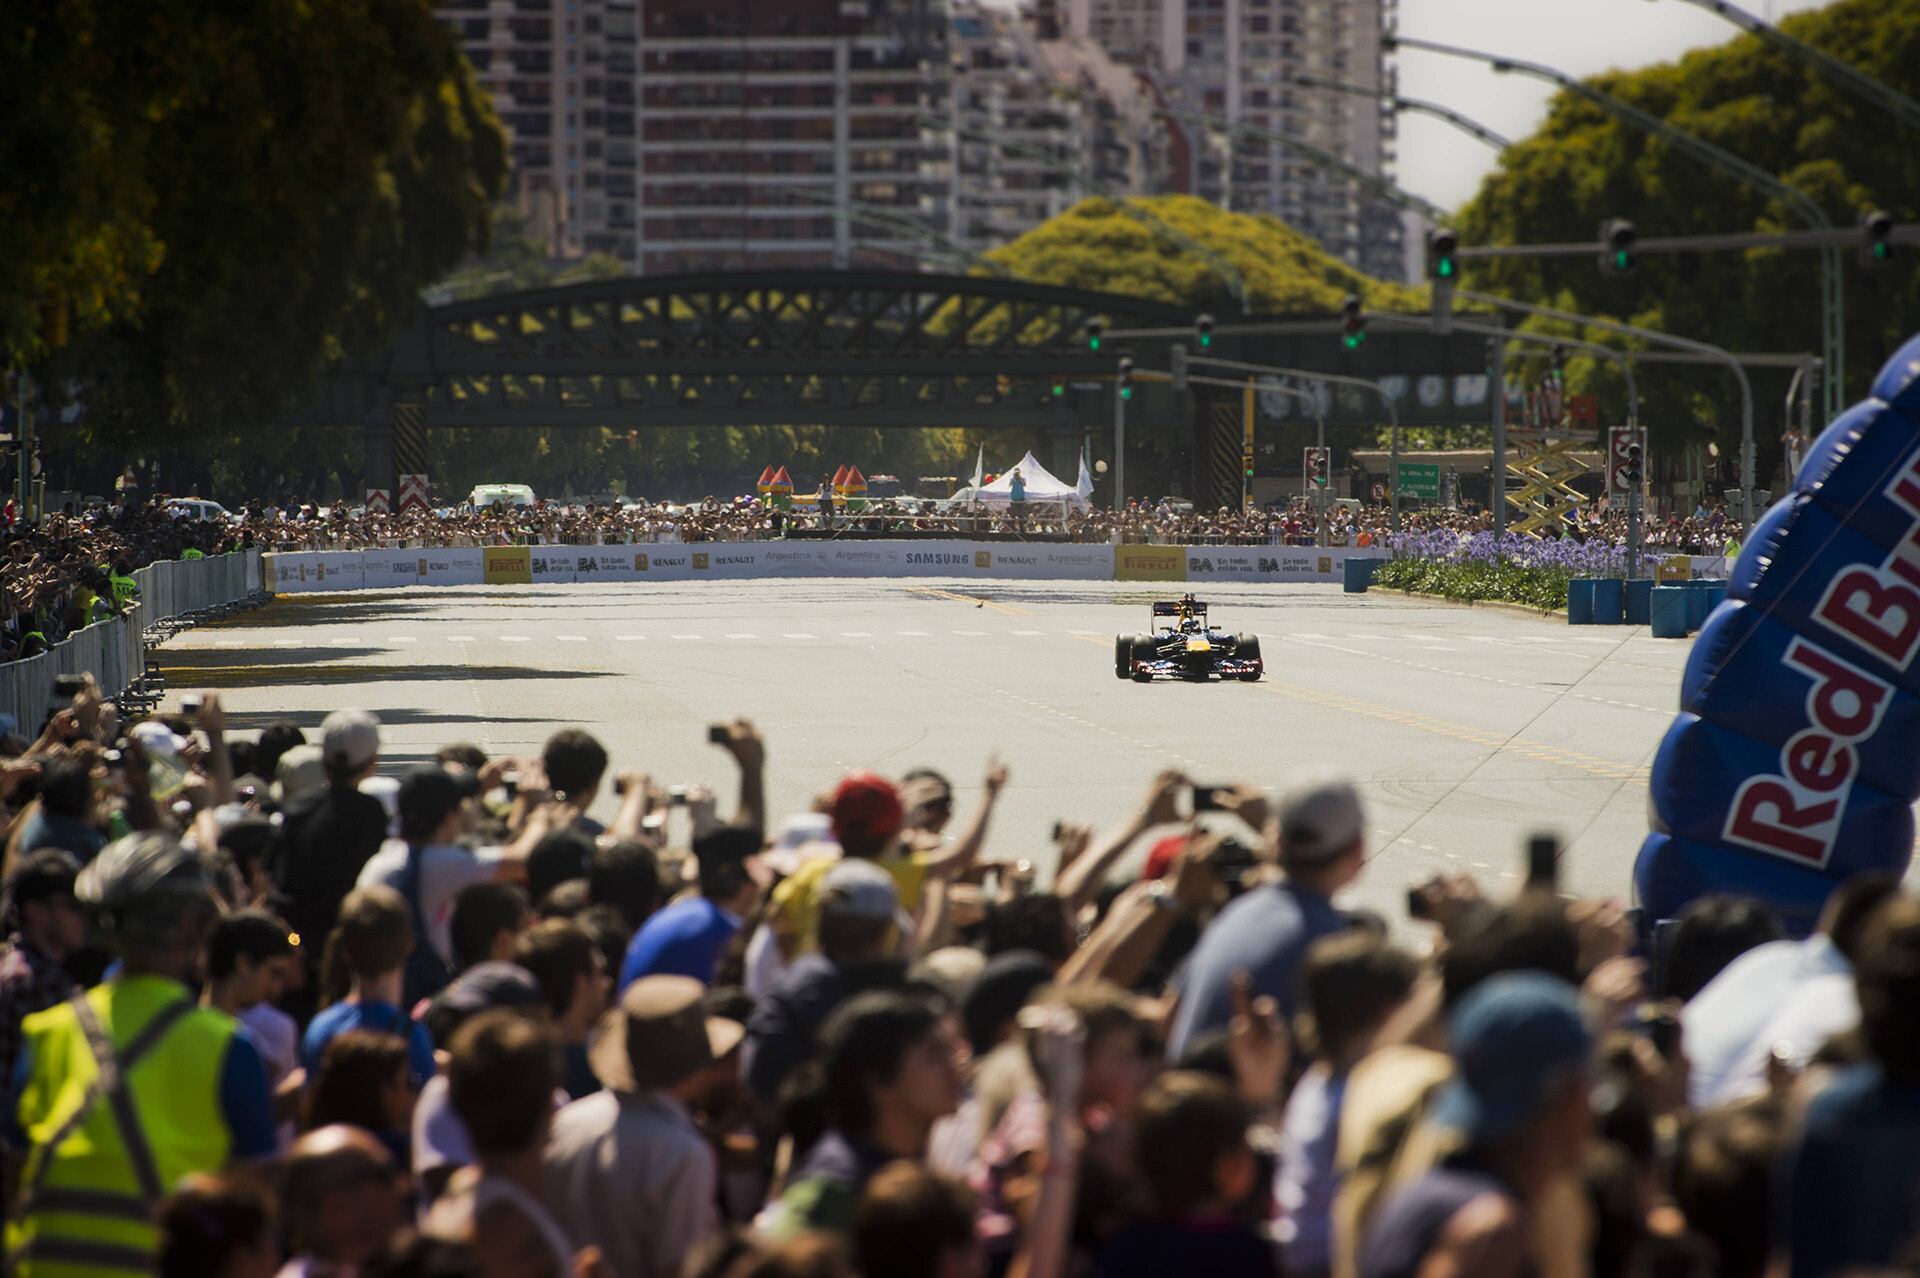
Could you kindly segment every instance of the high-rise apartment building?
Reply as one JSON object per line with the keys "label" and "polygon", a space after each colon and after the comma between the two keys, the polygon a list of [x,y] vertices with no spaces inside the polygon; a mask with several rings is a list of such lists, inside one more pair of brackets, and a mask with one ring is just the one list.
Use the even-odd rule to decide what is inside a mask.
{"label": "high-rise apartment building", "polygon": [[790,265],[912,265],[925,241],[902,224],[947,225],[950,155],[921,117],[947,109],[949,19],[945,0],[437,0],[436,10],[456,28],[513,139],[514,197],[556,258],[598,251],[621,257],[643,272]]}
{"label": "high-rise apartment building", "polygon": [[637,202],[637,153],[635,147],[636,0],[436,0],[436,11],[458,31],[467,54],[512,138],[514,199],[528,215],[532,231],[556,258],[597,251],[630,258]]}
{"label": "high-rise apartment building", "polygon": [[[1113,58],[1145,70],[1170,105],[1235,125],[1247,125],[1304,139],[1369,172],[1383,172],[1393,160],[1391,118],[1369,99],[1333,90],[1301,88],[1293,79],[1302,72],[1371,88],[1384,83],[1382,37],[1398,0],[1041,0],[1036,19],[1068,35],[1099,42]],[[1280,142],[1226,129],[1181,124],[1176,151],[1186,162],[1172,174],[1172,185],[1239,211],[1273,213],[1320,241],[1329,251],[1376,275],[1404,275],[1403,232],[1397,211]]]}

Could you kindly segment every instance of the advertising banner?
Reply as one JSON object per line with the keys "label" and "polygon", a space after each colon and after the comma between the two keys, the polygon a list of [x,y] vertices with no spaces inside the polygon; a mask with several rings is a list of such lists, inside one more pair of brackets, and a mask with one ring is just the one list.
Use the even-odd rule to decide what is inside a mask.
{"label": "advertising banner", "polygon": [[1357,552],[1347,547],[1322,548],[1281,546],[1191,547],[1186,549],[1186,579],[1190,582],[1208,581],[1327,582],[1341,580],[1345,558]]}
{"label": "advertising banner", "polygon": [[364,588],[363,551],[329,551],[325,552],[279,552],[263,556],[266,585],[275,593],[295,593],[349,590]]}
{"label": "advertising banner", "polygon": [[564,546],[535,546],[529,548],[529,569],[532,582],[538,584],[571,583],[577,580],[576,563],[576,548]]}
{"label": "advertising banner", "polygon": [[482,551],[482,579],[485,584],[530,584],[532,580],[530,565],[530,548],[522,546],[488,547]]}
{"label": "advertising banner", "polygon": [[1114,548],[1114,579],[1125,581],[1182,581],[1186,579],[1186,549],[1178,546],[1136,545],[1121,545]]}
{"label": "advertising banner", "polygon": [[362,552],[364,583],[367,588],[389,588],[422,584],[426,581],[427,552],[423,550],[403,549],[383,549]]}
{"label": "advertising banner", "polygon": [[424,584],[436,586],[471,585],[483,583],[483,551],[479,548],[462,548],[425,549],[418,554],[426,561],[421,579]]}
{"label": "advertising banner", "polygon": [[1869,399],[1849,409],[1820,436],[1798,472],[1792,492],[1756,523],[1733,566],[1727,597],[1702,626],[1682,679],[1681,712],[1656,753],[1650,781],[1650,826],[1633,871],[1637,893],[1652,920],[1670,920],[1703,894],[1726,893],[1760,898],[1801,934],[1811,930],[1831,889],[1862,871],[1903,874],[1912,853],[1920,772],[1912,746],[1920,718],[1920,436],[1920,338],[1915,338],[1882,367]]}

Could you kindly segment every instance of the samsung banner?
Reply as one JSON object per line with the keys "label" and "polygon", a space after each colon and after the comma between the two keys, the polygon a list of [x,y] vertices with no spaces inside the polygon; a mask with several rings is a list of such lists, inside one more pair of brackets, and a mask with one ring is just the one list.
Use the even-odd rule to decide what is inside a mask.
{"label": "samsung banner", "polygon": [[1690,655],[1681,690],[1681,713],[1661,744],[1651,772],[1650,832],[1634,869],[1638,895],[1653,920],[1671,919],[1702,894],[1725,892],[1762,898],[1804,934],[1835,884],[1860,871],[1904,872],[1916,833],[1911,806],[1920,789],[1920,674],[1912,667],[1920,646],[1920,338],[1914,338],[1881,370],[1868,400],[1849,409],[1815,442],[1789,493],[1758,522],[1735,563],[1727,597],[1704,625]]}

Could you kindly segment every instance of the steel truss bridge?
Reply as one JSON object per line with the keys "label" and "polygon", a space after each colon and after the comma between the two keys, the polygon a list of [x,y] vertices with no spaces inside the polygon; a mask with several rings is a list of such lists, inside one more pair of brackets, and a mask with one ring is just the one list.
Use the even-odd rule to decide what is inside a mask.
{"label": "steel truss bridge", "polygon": [[[1109,330],[1154,329],[1173,336],[1191,332],[1193,314],[1178,305],[997,277],[866,271],[793,270],[635,277],[485,297],[427,308],[384,356],[347,365],[327,380],[299,420],[362,431],[369,486],[394,490],[398,474],[431,473],[430,429],[461,427],[603,427],[620,431],[670,426],[835,425],[894,427],[1023,427],[1052,438],[1051,462],[1070,465],[1085,430],[1104,438],[1112,419],[1111,385],[1123,345],[1110,339],[1098,353],[1088,348],[1088,322],[1097,319]],[[1178,396],[1163,387],[1141,386],[1128,409],[1130,434],[1171,428],[1190,435],[1194,496],[1209,503],[1237,500],[1239,437],[1205,391]],[[1245,359],[1286,355],[1351,370],[1330,334],[1308,346],[1295,340],[1224,339],[1215,344]],[[1374,341],[1381,373],[1411,362],[1437,374],[1482,365],[1476,338],[1470,361],[1449,350],[1444,371],[1414,337],[1380,334]],[[1170,335],[1124,343],[1144,367],[1164,367]],[[1241,317],[1215,308],[1223,326]]]}

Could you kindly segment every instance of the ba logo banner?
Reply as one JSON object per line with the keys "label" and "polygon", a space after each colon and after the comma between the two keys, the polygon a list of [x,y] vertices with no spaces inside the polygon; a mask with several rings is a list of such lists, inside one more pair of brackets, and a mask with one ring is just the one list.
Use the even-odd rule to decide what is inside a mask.
{"label": "ba logo banner", "polygon": [[1916,832],[1911,806],[1920,793],[1920,559],[1920,338],[1914,338],[1880,371],[1869,398],[1848,410],[1814,443],[1789,493],[1757,522],[1732,569],[1728,595],[1702,628],[1682,678],[1681,712],[1656,753],[1650,779],[1650,833],[1635,864],[1635,888],[1651,919],[1671,919],[1700,895],[1730,893],[1764,899],[1800,934],[1810,931],[1828,894],[1840,882],[1863,871],[1905,872]]}

